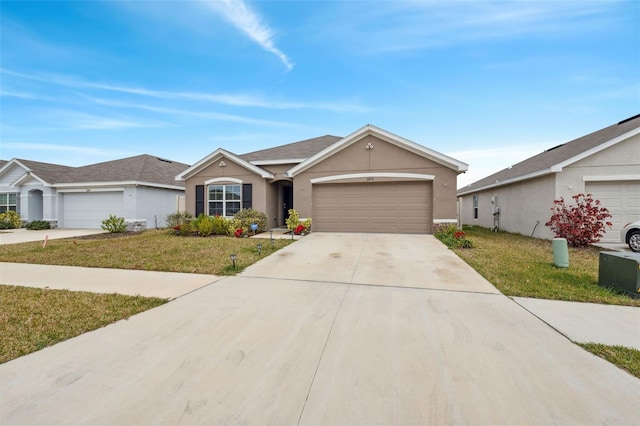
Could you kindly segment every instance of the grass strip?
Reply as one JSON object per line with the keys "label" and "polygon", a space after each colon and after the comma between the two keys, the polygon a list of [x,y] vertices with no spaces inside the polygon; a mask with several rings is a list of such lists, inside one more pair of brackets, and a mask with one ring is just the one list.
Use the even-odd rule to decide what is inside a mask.
{"label": "grass strip", "polygon": [[165,299],[113,294],[101,294],[0,285],[0,358],[0,364],[5,362],[112,323],[166,303]]}
{"label": "grass strip", "polygon": [[603,250],[595,247],[588,247],[581,249],[569,248],[569,268],[558,268],[554,266],[551,241],[532,238],[518,234],[503,232],[492,232],[486,228],[471,226],[463,228],[467,238],[473,242],[473,249],[454,249],[457,255],[471,266],[507,296],[512,296],[618,305],[640,306],[640,299],[634,299],[615,290],[603,287],[598,285],[599,252]]}
{"label": "grass strip", "polygon": [[640,350],[635,349],[622,346],[610,346],[602,344],[590,343],[577,343],[582,347],[588,351],[614,364],[620,368],[639,378],[640,378]]}

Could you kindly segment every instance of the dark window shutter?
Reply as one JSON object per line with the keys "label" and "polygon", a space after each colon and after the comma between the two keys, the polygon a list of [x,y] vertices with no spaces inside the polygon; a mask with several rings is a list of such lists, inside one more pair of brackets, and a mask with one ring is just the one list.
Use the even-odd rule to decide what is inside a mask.
{"label": "dark window shutter", "polygon": [[204,204],[205,198],[204,185],[196,185],[195,192],[195,215],[196,217],[200,215],[200,214],[204,214]]}
{"label": "dark window shutter", "polygon": [[250,184],[243,184],[242,187],[242,208],[244,209],[248,209],[252,208],[252,184],[248,183]]}

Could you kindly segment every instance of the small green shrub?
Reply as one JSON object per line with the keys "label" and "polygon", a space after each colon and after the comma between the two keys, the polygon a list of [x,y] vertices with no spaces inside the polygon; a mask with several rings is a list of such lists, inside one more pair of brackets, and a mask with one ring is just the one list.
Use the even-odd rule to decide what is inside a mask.
{"label": "small green shrub", "polygon": [[230,225],[231,221],[221,216],[213,216],[213,233],[216,235],[229,235],[230,231]]}
{"label": "small green shrub", "polygon": [[31,230],[43,230],[50,229],[50,224],[48,221],[42,220],[36,220],[29,222],[25,227],[26,229]]}
{"label": "small green shrub", "polygon": [[110,214],[108,218],[102,221],[101,226],[102,230],[106,231],[109,233],[121,233],[126,231],[126,225],[124,217],[118,217],[114,215]]}
{"label": "small green shrub", "polygon": [[294,209],[289,209],[288,211],[289,215],[285,222],[287,226],[287,228],[291,231],[295,231],[296,229],[299,225],[299,216],[298,212]]}
{"label": "small green shrub", "polygon": [[0,229],[16,229],[20,228],[22,224],[21,219],[18,213],[10,210],[0,214]]}
{"label": "small green shrub", "polygon": [[[248,232],[248,228],[243,228],[242,225],[241,221],[238,219],[232,218],[234,219],[229,219],[227,220],[228,228],[228,234],[226,235],[233,236],[237,236],[235,237],[244,236]],[[240,228],[241,232],[239,233],[237,232]]]}
{"label": "small green shrub", "polygon": [[310,232],[311,230],[312,219],[311,218],[307,218],[307,219],[301,222],[301,223],[305,228],[306,232]]}
{"label": "small green shrub", "polygon": [[466,238],[466,234],[455,225],[451,223],[450,225],[441,227],[434,233],[434,236],[442,242],[449,248],[472,248],[473,246],[472,242]]}
{"label": "small green shrub", "polygon": [[240,226],[244,229],[251,230],[251,225],[255,223],[257,226],[256,233],[260,233],[266,231],[267,222],[267,218],[266,214],[257,210],[253,209],[243,209],[234,215],[234,219],[239,220],[240,222]]}
{"label": "small green shrub", "polygon": [[204,214],[200,214],[192,223],[194,230],[198,232],[201,237],[207,237],[213,234],[214,230],[215,223],[214,222],[214,218],[210,216],[205,216]]}
{"label": "small green shrub", "polygon": [[177,211],[177,212],[167,215],[165,222],[169,228],[174,228],[183,224],[186,222],[191,221],[193,217],[190,212],[182,211]]}

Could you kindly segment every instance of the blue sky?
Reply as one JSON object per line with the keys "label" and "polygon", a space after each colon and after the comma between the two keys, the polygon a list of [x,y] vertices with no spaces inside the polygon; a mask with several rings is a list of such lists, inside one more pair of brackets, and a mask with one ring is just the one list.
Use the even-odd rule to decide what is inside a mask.
{"label": "blue sky", "polygon": [[405,1],[104,1],[0,1],[0,159],[20,158],[77,166],[146,153],[192,164],[221,146],[238,154],[327,134],[344,136],[369,123],[470,164],[470,171],[459,177],[459,187],[549,148],[640,113],[640,1]]}

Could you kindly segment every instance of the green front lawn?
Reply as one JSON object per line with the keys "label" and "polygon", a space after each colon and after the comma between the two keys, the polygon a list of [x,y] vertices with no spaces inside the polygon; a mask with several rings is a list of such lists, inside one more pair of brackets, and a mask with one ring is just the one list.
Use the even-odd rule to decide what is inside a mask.
{"label": "green front lawn", "polygon": [[598,285],[599,251],[603,250],[593,247],[581,249],[569,248],[569,267],[565,269],[554,267],[551,241],[532,238],[517,234],[502,232],[495,233],[486,228],[472,226],[463,228],[467,238],[473,242],[473,249],[454,249],[459,256],[507,296],[514,296],[582,302],[636,306],[640,306],[640,299],[635,299]]}
{"label": "green front lawn", "polygon": [[[33,242],[0,246],[0,259],[5,262],[129,269],[224,275],[232,275],[292,242],[288,239],[276,239],[272,248],[268,233],[264,239],[222,237],[183,237],[177,236],[166,230],[149,230],[143,232],[127,234],[101,234],[94,236],[71,239],[49,240],[45,249],[42,242]],[[233,269],[230,257],[232,253],[237,254],[237,268]],[[259,256],[257,248],[258,243],[262,243],[262,250]]]}
{"label": "green front lawn", "polygon": [[96,294],[84,292],[73,292],[65,290],[56,290],[0,285],[0,364],[16,358],[109,324],[166,303],[165,299],[109,294]]}

